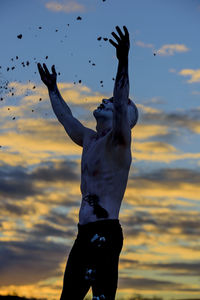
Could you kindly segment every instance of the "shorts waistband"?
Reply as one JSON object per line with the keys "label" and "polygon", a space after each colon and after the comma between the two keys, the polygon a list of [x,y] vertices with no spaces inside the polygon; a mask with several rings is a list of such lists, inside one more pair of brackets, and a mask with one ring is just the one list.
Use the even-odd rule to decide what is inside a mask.
{"label": "shorts waistband", "polygon": [[90,222],[82,225],[78,223],[77,225],[78,229],[78,232],[86,232],[92,230],[92,231],[98,229],[108,229],[119,227],[121,228],[121,223],[120,225],[119,219],[108,219],[106,220],[98,220],[94,222]]}

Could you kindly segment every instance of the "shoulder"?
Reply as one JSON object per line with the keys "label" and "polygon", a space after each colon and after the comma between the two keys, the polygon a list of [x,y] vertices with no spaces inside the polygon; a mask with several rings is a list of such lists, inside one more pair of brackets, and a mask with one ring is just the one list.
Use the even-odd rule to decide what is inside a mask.
{"label": "shoulder", "polygon": [[96,137],[96,131],[93,130],[88,128],[89,129],[85,132],[84,137],[83,143],[83,147],[86,146],[88,146],[92,140]]}

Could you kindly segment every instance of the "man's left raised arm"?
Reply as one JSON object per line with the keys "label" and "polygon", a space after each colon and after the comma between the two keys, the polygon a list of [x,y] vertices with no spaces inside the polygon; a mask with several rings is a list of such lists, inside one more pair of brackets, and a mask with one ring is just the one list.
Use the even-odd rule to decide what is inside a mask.
{"label": "man's left raised arm", "polygon": [[131,131],[129,123],[128,114],[129,89],[128,61],[128,55],[130,47],[129,34],[127,28],[123,26],[125,34],[123,34],[118,26],[116,26],[119,36],[117,36],[113,31],[112,34],[115,38],[117,40],[118,44],[117,44],[110,39],[110,43],[116,48],[116,55],[118,59],[118,67],[117,74],[115,82],[113,94],[114,98],[113,105],[114,103],[113,124],[113,137],[115,141],[119,144],[130,145],[131,139]]}

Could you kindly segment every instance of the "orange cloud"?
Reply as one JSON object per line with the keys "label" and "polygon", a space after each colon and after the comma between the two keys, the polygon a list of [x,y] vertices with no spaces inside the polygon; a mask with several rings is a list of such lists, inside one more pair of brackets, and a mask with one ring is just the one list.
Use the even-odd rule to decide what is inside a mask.
{"label": "orange cloud", "polygon": [[45,6],[46,6],[46,8],[52,11],[57,12],[73,13],[74,12],[85,12],[86,9],[85,8],[82,4],[76,3],[75,1],[71,1],[65,4],[62,4],[58,2],[53,1],[51,2],[47,2]]}
{"label": "orange cloud", "polygon": [[192,77],[187,81],[189,83],[200,82],[200,69],[195,70],[191,69],[184,69],[180,71],[179,74],[183,76],[188,76]]}
{"label": "orange cloud", "polygon": [[167,45],[163,45],[161,48],[157,50],[157,53],[163,56],[175,55],[173,54],[176,52],[187,52],[189,51],[189,47],[188,49],[184,44],[165,44]]}

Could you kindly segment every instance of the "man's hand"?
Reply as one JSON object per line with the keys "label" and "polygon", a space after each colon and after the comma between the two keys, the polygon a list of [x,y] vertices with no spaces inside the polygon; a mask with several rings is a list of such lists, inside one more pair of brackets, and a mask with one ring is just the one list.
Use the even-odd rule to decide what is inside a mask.
{"label": "man's hand", "polygon": [[55,70],[55,66],[53,65],[51,69],[52,70],[52,74],[50,74],[48,69],[44,63],[43,65],[43,69],[40,63],[39,63],[37,64],[41,79],[46,86],[47,86],[49,90],[53,90],[56,86],[56,84],[57,74]]}
{"label": "man's hand", "polygon": [[112,32],[111,34],[114,36],[118,43],[118,44],[113,41],[114,40],[109,39],[109,41],[116,49],[116,55],[119,61],[120,60],[126,60],[128,57],[129,50],[130,48],[129,33],[126,27],[127,26],[123,26],[123,27],[125,34],[125,36],[117,25],[116,28],[120,37],[118,37],[116,33]]}

